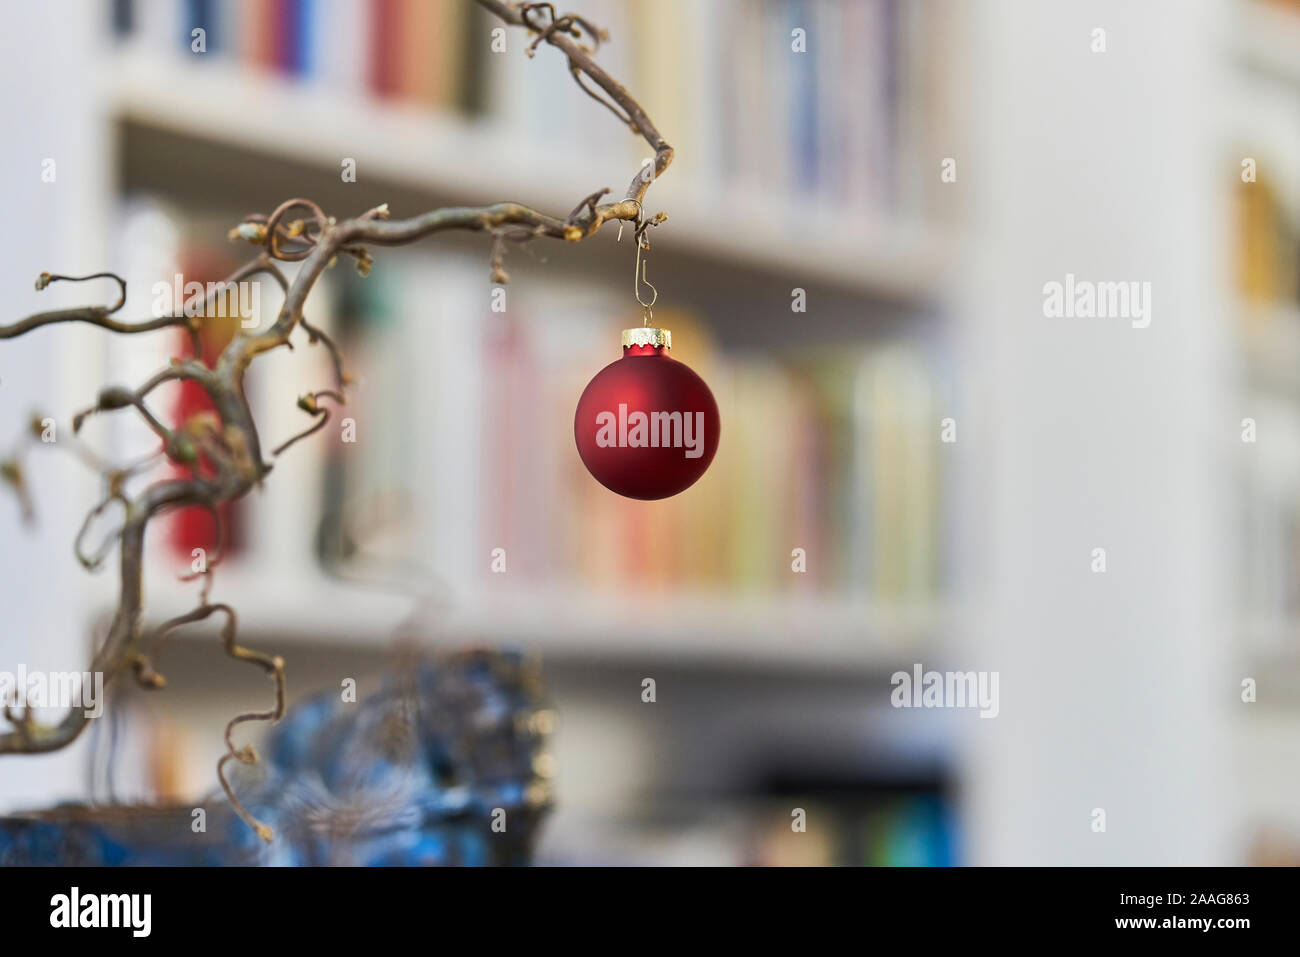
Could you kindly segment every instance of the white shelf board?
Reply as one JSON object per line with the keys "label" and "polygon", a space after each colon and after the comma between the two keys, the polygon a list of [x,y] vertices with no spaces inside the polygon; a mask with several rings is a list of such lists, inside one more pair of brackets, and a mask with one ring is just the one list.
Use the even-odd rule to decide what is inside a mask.
{"label": "white shelf board", "polygon": [[[385,639],[408,617],[415,605],[412,597],[330,577],[317,571],[255,566],[235,561],[215,568],[209,601],[230,604],[239,616],[240,633],[246,637],[282,636],[292,643],[363,647]],[[180,581],[177,566],[151,560],[146,568],[145,587],[146,620],[152,625],[193,608],[197,604],[201,583]]]}
{"label": "white shelf board", "polygon": [[[522,140],[488,124],[418,108],[339,94],[220,61],[195,63],[127,50],[109,60],[105,83],[116,118],[334,170],[346,156],[356,160],[360,176],[476,202],[511,198],[563,216],[594,189],[606,186],[619,196],[634,172],[624,163],[602,164],[561,144]],[[922,298],[935,291],[956,251],[953,234],[912,220],[884,221],[840,209],[778,201],[760,193],[719,192],[670,169],[648,195],[646,215],[665,209],[671,217],[660,233],[681,249],[702,252],[718,262],[790,276],[795,285],[816,280],[891,298]]]}
{"label": "white shelf board", "polygon": [[[552,657],[597,661],[667,659],[677,662],[712,662],[738,667],[865,671],[908,667],[917,660],[930,666],[947,618],[936,607],[891,608],[853,600],[666,593],[629,598],[621,593],[584,589],[488,588],[445,607],[421,612],[418,632],[434,642],[502,644]],[[239,614],[241,637],[260,647],[277,640],[281,647],[372,648],[385,645],[418,606],[415,598],[311,572],[264,569],[234,563],[216,570],[210,601],[230,603]],[[199,585],[179,582],[174,570],[153,563],[146,580],[146,614],[151,625],[195,606]],[[203,633],[198,628],[177,632],[176,639]]]}
{"label": "white shelf board", "polygon": [[716,661],[738,666],[874,671],[928,659],[943,630],[944,617],[935,607],[885,608],[867,602],[841,599],[678,594],[631,596],[621,592],[513,589],[485,595],[461,612],[449,612],[444,627],[451,634],[507,641],[549,655],[624,660],[664,657],[676,662]]}

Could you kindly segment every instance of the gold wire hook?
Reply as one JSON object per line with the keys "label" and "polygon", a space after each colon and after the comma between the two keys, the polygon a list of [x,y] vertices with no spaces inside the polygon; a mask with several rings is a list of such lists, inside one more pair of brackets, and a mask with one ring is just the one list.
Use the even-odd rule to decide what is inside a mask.
{"label": "gold wire hook", "polygon": [[[637,227],[639,228],[642,215],[642,206],[640,201],[634,198],[623,200],[626,202],[634,202],[637,206]],[[616,242],[621,242],[622,233],[626,220],[620,220],[619,231],[616,238]]]}
{"label": "gold wire hook", "polygon": [[[648,325],[653,316],[652,307],[657,300],[657,289],[646,277],[646,264],[642,257],[642,243],[637,240],[636,267],[634,275],[634,294],[639,304],[643,305],[643,325]],[[643,299],[640,290],[642,283],[651,290],[651,298],[648,303]]]}
{"label": "gold wire hook", "polygon": [[[642,222],[642,206],[639,200],[632,198],[624,201],[636,203],[637,209],[636,231],[634,235],[637,249],[634,267],[634,294],[636,299],[643,307],[643,325],[648,326],[653,316],[652,306],[657,300],[657,288],[646,278],[645,263],[642,258],[642,251],[645,246],[645,239],[640,233]],[[642,297],[640,289],[642,283],[651,290],[651,299],[648,304]],[[616,242],[620,242],[625,221],[621,220]]]}

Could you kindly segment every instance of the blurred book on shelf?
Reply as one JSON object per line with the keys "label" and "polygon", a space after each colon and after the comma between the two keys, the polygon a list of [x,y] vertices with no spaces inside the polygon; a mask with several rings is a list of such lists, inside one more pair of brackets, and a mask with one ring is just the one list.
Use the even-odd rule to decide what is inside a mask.
{"label": "blurred book on shelf", "polygon": [[[180,294],[173,293],[172,310],[174,314],[202,308],[203,321],[199,329],[199,360],[212,368],[223,350],[237,336],[252,298],[245,303],[234,289],[222,292],[209,302],[205,291],[232,273],[240,264],[227,249],[196,244],[181,247],[179,274],[184,280]],[[242,512],[239,502],[227,502],[217,507],[216,514],[205,508],[192,507],[178,511],[170,521],[172,549],[182,561],[193,559],[193,549],[202,549],[210,555],[237,553],[242,546]],[[174,428],[182,428],[201,417],[217,420],[217,409],[205,389],[195,381],[177,382],[168,422]],[[175,354],[195,358],[188,330],[178,330],[173,333]],[[200,453],[197,464],[199,475],[212,479],[218,472],[210,456]],[[184,477],[190,472],[188,468],[174,467],[176,477]]]}
{"label": "blurred book on shelf", "polygon": [[757,821],[749,859],[743,863],[767,866],[950,866],[956,863],[954,849],[956,840],[952,808],[937,796],[921,795],[895,797],[865,793],[855,801],[832,803],[814,797],[797,804],[806,811],[809,823],[806,832],[793,831],[791,809],[784,804],[766,811]]}
{"label": "blurred book on shelf", "polygon": [[1300,209],[1289,207],[1284,193],[1262,172],[1257,181],[1239,183],[1236,193],[1237,241],[1235,256],[1238,294],[1248,303],[1300,302]]}
{"label": "blurred book on shelf", "polygon": [[1263,825],[1258,827],[1252,837],[1247,854],[1247,865],[1252,866],[1279,867],[1300,867],[1300,838],[1286,828],[1278,825]]}

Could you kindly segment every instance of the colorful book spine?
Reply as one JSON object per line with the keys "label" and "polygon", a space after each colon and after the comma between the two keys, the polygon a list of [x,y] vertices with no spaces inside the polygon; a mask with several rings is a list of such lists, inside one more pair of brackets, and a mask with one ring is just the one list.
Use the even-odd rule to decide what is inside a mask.
{"label": "colorful book spine", "polygon": [[401,39],[399,13],[402,0],[371,0],[371,20],[368,79],[370,93],[379,98],[394,98],[400,91],[399,46]]}

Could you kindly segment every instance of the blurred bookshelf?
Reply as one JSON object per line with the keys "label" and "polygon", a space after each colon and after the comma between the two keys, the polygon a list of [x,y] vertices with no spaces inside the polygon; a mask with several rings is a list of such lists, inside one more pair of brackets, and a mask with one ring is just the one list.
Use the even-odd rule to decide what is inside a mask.
{"label": "blurred bookshelf", "polygon": [[[961,210],[933,173],[961,140],[950,92],[962,21],[942,2],[584,2],[582,13],[611,32],[596,58],[635,93],[678,154],[649,195],[646,213],[669,212],[654,241],[648,272],[662,292],[655,319],[674,331],[674,353],[710,382],[726,423],[718,456],[702,482],[673,500],[650,504],[615,499],[586,474],[573,450],[572,407],[588,378],[619,355],[619,330],[642,319],[630,295],[631,245],[610,227],[576,251],[531,245],[510,250],[507,311],[493,313],[482,237],[439,237],[415,249],[379,250],[369,278],[334,268],[314,291],[307,314],[340,342],[360,383],[327,429],[276,461],[274,477],[231,512],[232,548],[216,571],[211,599],[235,604],[247,643],[280,650],[298,675],[356,674],[406,634],[434,643],[497,643],[540,653],[565,724],[559,743],[564,806],[540,853],[545,862],[945,863],[957,856],[954,768],[892,713],[864,715],[862,686],[918,661],[942,667],[955,611],[950,457],[939,441],[941,419],[960,414],[943,314],[944,291],[960,249]],[[115,147],[119,208],[110,225],[110,248],[144,250],[119,266],[137,290],[173,274],[214,281],[242,260],[224,233],[247,212],[301,194],[341,217],[387,201],[397,217],[430,208],[513,199],[562,216],[596,187],[621,194],[648,148],[575,87],[554,49],[525,56],[526,34],[508,29],[506,53],[490,53],[492,21],[464,0],[129,0],[115,4],[98,92]],[[173,638],[168,679],[191,689],[152,765],[193,768],[180,792],[210,786],[209,753],[230,700],[250,694],[246,676],[220,668],[202,627]],[[302,341],[264,357],[248,386],[267,449],[306,426],[295,398],[331,382],[325,355]],[[145,587],[154,620],[192,608],[199,585],[178,580],[210,529],[184,516],[154,531]],[[620,689],[650,668],[672,686],[672,719],[627,721]],[[104,367],[125,378],[148,374],[184,344],[107,343]],[[781,839],[791,799],[814,809],[816,839],[797,847]],[[826,783],[807,760],[838,748],[860,777]],[[102,426],[123,455],[149,440],[114,421]],[[815,36],[817,60],[788,55],[794,26]],[[356,419],[357,445],[343,447],[335,430],[343,414]],[[181,415],[187,397],[164,387],[156,407]],[[919,762],[925,782],[902,787],[892,777]],[[273,315],[280,293],[266,285],[259,311]],[[807,290],[809,313],[791,312],[794,288]],[[339,181],[343,158],[356,160],[357,183]],[[508,573],[490,571],[495,547],[506,549]],[[778,741],[796,756],[777,766],[768,761]],[[808,572],[792,572],[792,549],[806,550]],[[192,52],[194,26],[205,29],[206,53]],[[677,753],[651,780],[642,769]]]}
{"label": "blurred bookshelf", "polygon": [[[128,31],[106,70],[107,95],[116,118],[186,137],[211,140],[335,171],[343,156],[355,159],[363,177],[439,196],[526,196],[538,208],[567,210],[596,184],[620,188],[643,157],[644,143],[609,129],[610,118],[584,99],[548,49],[531,61],[523,56],[522,32],[505,53],[458,65],[464,82],[430,94],[416,66],[404,66],[401,51],[321,48],[307,67],[302,51],[271,54],[237,42],[251,25],[297,4],[244,4],[239,17],[223,25],[236,38],[199,55],[190,51],[189,20],[156,16]],[[688,95],[689,80],[708,83],[708,77],[678,78],[668,108],[656,110],[665,71],[644,63],[659,36],[687,36],[728,58],[723,32],[758,21],[777,38],[800,4],[760,3],[758,16],[734,3],[658,5],[658,9],[605,2],[589,15],[607,18],[614,38],[601,61],[616,74],[631,59],[632,88],[649,91],[645,105],[666,129],[697,134],[653,193],[653,201],[671,212],[672,244],[720,263],[827,281],[864,293],[910,298],[932,294],[955,250],[951,224],[924,214],[944,210],[947,200],[925,189],[903,153],[922,148],[916,131],[905,128],[904,104],[889,101],[903,75],[861,76],[884,112],[875,129],[859,121],[861,143],[825,142],[853,106],[841,96],[825,105],[818,99],[828,92],[759,62],[718,62],[713,70],[742,70],[778,90],[802,86],[785,129],[748,129],[745,118],[764,113]],[[486,48],[491,27],[475,7],[435,33],[433,60],[449,56],[459,43],[469,51]],[[324,37],[351,24],[356,46],[365,45],[367,5],[323,2],[307,5],[321,21],[310,33]],[[431,0],[415,4],[374,4],[401,18],[446,20],[461,0]],[[933,122],[941,120],[934,73],[943,52],[927,50],[925,83],[918,82]],[[834,24],[868,15],[822,3],[806,6]],[[918,36],[927,27],[918,14],[894,12],[900,22],[881,25]],[[938,46],[949,26],[930,9],[937,30],[926,42]],[[836,145],[846,148],[845,158],[826,169],[825,155]],[[782,141],[795,144],[774,167],[755,160],[779,155]],[[382,56],[393,76],[375,77],[375,59]],[[654,25],[626,22],[628,8]],[[807,127],[832,109],[820,133]],[[894,10],[892,4],[863,4],[863,9]]]}
{"label": "blurred bookshelf", "polygon": [[[433,634],[506,641],[556,657],[671,658],[785,668],[887,670],[941,646],[949,580],[942,516],[948,506],[936,430],[917,428],[952,406],[923,350],[895,342],[789,352],[779,361],[768,353],[734,355],[711,346],[708,329],[685,309],[663,316],[683,344],[676,352],[711,381],[728,424],[728,436],[707,481],[668,502],[644,503],[615,499],[594,483],[571,453],[571,404],[590,373],[612,358],[619,328],[633,321],[619,295],[561,279],[532,284],[505,313],[493,314],[486,305],[481,262],[472,257],[392,251],[367,279],[331,275],[315,295],[312,320],[337,336],[362,382],[348,408],[360,436],[355,446],[343,446],[331,430],[276,463],[276,480],[231,515],[237,534],[231,557],[216,570],[214,596],[237,600],[246,630],[328,647],[383,642],[408,618]],[[270,445],[300,428],[291,399],[328,379],[323,354],[275,354],[249,385]],[[183,611],[198,586],[171,583],[187,567],[194,540],[171,533],[159,546],[151,602],[157,615]],[[497,546],[506,549],[507,573],[494,574],[489,557]],[[790,570],[795,547],[809,555],[807,572]],[[278,301],[264,293],[263,312],[272,315]]]}
{"label": "blurred bookshelf", "polygon": [[1256,1],[1242,4],[1237,50],[1242,68],[1235,91],[1234,146],[1258,163],[1256,182],[1238,182],[1233,199],[1235,222],[1233,258],[1238,296],[1236,334],[1241,351],[1241,385],[1244,403],[1259,432],[1257,443],[1243,443],[1240,470],[1245,528],[1241,604],[1246,655],[1256,669],[1276,677],[1290,675],[1281,698],[1293,707],[1300,699],[1295,661],[1300,652],[1300,173],[1300,128],[1287,120],[1300,108],[1300,3]]}
{"label": "blurred bookshelf", "polygon": [[[566,150],[563,142],[538,143],[455,116],[441,115],[405,105],[376,104],[321,94],[292,81],[218,65],[195,67],[177,77],[174,69],[150,56],[127,53],[112,67],[112,100],[118,117],[158,130],[220,142],[318,166],[322,157],[351,156],[368,178],[445,195],[526,195],[538,209],[567,210],[596,183],[621,182],[636,163],[596,165],[589,154]],[[906,216],[885,221],[862,219],[846,224],[843,213],[830,204],[786,203],[756,188],[721,193],[687,179],[674,168],[655,189],[653,203],[671,211],[672,243],[725,266],[769,269],[882,295],[911,298],[931,292],[953,250],[949,233]],[[295,117],[293,132],[287,135],[283,118]],[[201,115],[193,112],[196,101],[205,104]],[[789,242],[792,231],[801,237],[797,245]]]}
{"label": "blurred bookshelf", "polygon": [[[756,672],[825,690],[839,677],[874,680],[918,660],[938,669],[962,660],[952,634],[980,610],[962,605],[953,513],[955,455],[938,444],[939,419],[962,414],[948,317],[973,305],[952,298],[951,269],[967,254],[964,191],[939,188],[937,163],[1000,131],[965,129],[964,25],[986,15],[937,2],[592,3],[581,10],[612,33],[597,58],[638,94],[679,154],[647,205],[670,213],[650,258],[679,354],[715,387],[727,432],[710,475],[678,499],[656,505],[614,501],[591,482],[572,453],[571,404],[588,377],[617,354],[617,329],[640,318],[629,307],[626,249],[604,232],[579,250],[511,251],[508,312],[490,312],[484,246],[440,238],[422,250],[381,250],[369,279],[332,272],[310,302],[312,317],[342,340],[362,381],[351,406],[362,439],[344,455],[326,433],[286,454],[266,488],[241,504],[237,549],[217,575],[213,598],[234,601],[249,639],[310,658],[381,647],[413,620],[427,636],[522,645],[582,674],[663,662],[699,667],[716,710],[673,732],[680,739],[732,708],[738,675]],[[620,192],[647,149],[575,88],[555,50],[524,57],[522,33],[508,30],[506,54],[489,54],[490,25],[467,4],[309,0],[221,3],[138,0],[110,43],[98,93],[115,138],[123,207],[116,235],[152,222],[182,261],[239,256],[219,241],[233,221],[261,203],[303,193],[341,216],[391,198],[396,216],[437,205],[515,199],[561,215],[595,187]],[[1243,155],[1259,160],[1259,182],[1237,185],[1223,246],[1235,250],[1238,396],[1270,441],[1234,447],[1243,537],[1234,659],[1261,678],[1261,701],[1300,702],[1300,180],[1300,13],[1296,3],[1240,0],[1222,40],[1226,181]],[[743,799],[697,809],[661,826],[648,814],[613,825],[600,853],[627,839],[627,860],[798,861],[777,845],[785,811],[754,812],[756,787]],[[1300,834],[1292,808],[1276,798],[1300,787],[1271,757],[1295,735],[1283,709],[1269,708],[1235,729],[1253,819]],[[302,427],[293,399],[329,380],[324,359],[304,346],[270,357],[249,385],[268,447]],[[857,808],[816,853],[817,861],[947,861],[947,851],[880,852],[934,808],[933,791],[890,804],[899,823],[876,829]],[[175,582],[189,543],[169,528],[151,548],[150,613],[185,611],[197,586]],[[609,714],[580,705],[559,674],[562,699],[576,713],[566,733],[587,748]],[[1004,743],[991,761],[947,762],[961,792],[997,787],[987,769],[1010,752]],[[571,860],[597,819],[580,810],[547,856]],[[148,375],[177,344],[143,360],[112,342],[110,370]],[[817,69],[784,54],[797,23],[819,41]],[[921,829],[924,848],[952,843],[946,811]],[[668,748],[621,729],[606,753]],[[389,47],[374,46],[374,19],[408,26]],[[789,291],[806,287],[818,312],[791,318]],[[781,789],[816,808],[825,796],[812,781]],[[809,573],[790,574],[791,548],[808,549]],[[342,158],[357,160],[358,184],[338,183]],[[508,552],[508,575],[489,572],[490,549]],[[208,29],[207,53],[190,52],[192,25]],[[755,820],[731,833],[715,819],[737,820],[742,806]],[[995,144],[992,157],[1013,168],[1023,158]],[[593,762],[575,743],[567,767]],[[853,788],[891,794],[874,778]],[[684,42],[680,63],[663,56]]]}
{"label": "blurred bookshelf", "polygon": [[[948,597],[938,420],[954,411],[941,344],[852,321],[860,306],[888,301],[903,318],[936,299],[957,241],[953,213],[914,168],[912,153],[930,154],[948,103],[939,85],[953,23],[933,5],[866,4],[848,11],[828,3],[630,5],[597,2],[587,14],[612,32],[601,62],[628,77],[679,152],[651,198],[671,214],[654,254],[664,270],[691,259],[744,310],[789,314],[789,293],[774,303],[745,290],[754,275],[792,287],[831,287],[848,338],[781,362],[769,353],[798,343],[803,322],[784,320],[762,350],[733,351],[742,319],[713,315],[689,284],[661,320],[677,332],[677,354],[712,381],[730,426],[711,477],[676,501],[654,505],[609,501],[571,456],[571,404],[589,375],[615,357],[618,328],[633,323],[622,275],[556,278],[528,273],[503,316],[488,311],[485,254],[387,251],[368,280],[332,275],[313,296],[313,318],[342,338],[362,380],[353,413],[364,437],[355,456],[303,445],[238,520],[247,540],[217,575],[217,595],[238,596],[245,627],[325,645],[380,641],[417,606],[413,598],[344,582],[321,566],[344,564],[357,543],[328,519],[361,500],[380,510],[409,508],[406,541],[387,536],[366,558],[443,582],[450,597],[439,627],[534,646],[551,654],[676,654],[753,665],[876,668],[938,642]],[[184,163],[136,161],[142,152],[220,150],[225,175],[256,184],[268,159],[337,177],[342,157],[356,160],[359,181],[423,201],[517,198],[547,210],[566,210],[596,185],[620,186],[645,148],[582,96],[549,50],[527,59],[522,32],[511,32],[505,55],[488,54],[491,24],[471,4],[445,3],[125,3],[105,72],[105,97],[132,194],[161,198],[140,216],[169,218],[178,259],[220,260],[225,223],[185,202],[195,171]],[[844,65],[867,96],[849,99],[786,65],[790,26],[810,18],[824,37],[852,27],[902,48],[877,63]],[[327,381],[321,363],[302,365],[301,350],[251,387],[269,431],[297,429],[292,397]],[[781,91],[782,110],[756,111],[730,101],[701,69],[752,75],[755,98]],[[677,70],[656,62],[655,45],[670,35],[691,38]],[[276,488],[316,474],[335,475],[330,489],[310,497]],[[374,36],[398,21],[424,45],[375,46]],[[490,549],[501,545],[509,555],[508,587],[486,573]],[[195,586],[153,586],[158,605],[181,606]],[[919,417],[934,421],[932,444],[907,438]],[[807,576],[789,571],[793,547],[814,556]],[[288,413],[272,412],[263,384],[273,380]],[[403,353],[429,355],[430,369],[402,368]],[[194,25],[205,28],[206,53],[191,50]],[[366,369],[404,369],[384,385]],[[324,202],[331,213],[349,194],[345,186]],[[843,121],[866,103],[871,123]],[[272,585],[291,561],[293,587]],[[505,400],[485,385],[510,380]],[[739,29],[753,43],[722,43]],[[159,566],[185,561],[184,546]],[[545,432],[531,416],[545,409]]]}
{"label": "blurred bookshelf", "polygon": [[1251,705],[1237,730],[1244,803],[1254,828],[1250,858],[1253,862],[1294,865],[1300,860],[1300,821],[1293,798],[1300,781],[1286,755],[1292,750],[1300,701],[1300,126],[1294,119],[1300,108],[1300,2],[1254,0],[1239,4],[1234,43],[1238,69],[1234,77],[1230,140],[1236,154],[1234,164],[1247,155],[1258,162],[1257,182],[1242,183],[1238,174],[1233,199],[1232,259],[1237,297],[1235,321],[1242,416],[1254,419],[1258,440],[1241,444],[1235,463],[1239,484],[1243,533],[1237,627],[1242,673],[1258,681],[1258,704]]}
{"label": "blurred bookshelf", "polygon": [[[1096,106],[1098,88],[1068,83],[1053,56],[1020,41],[1025,11],[938,2],[584,2],[578,7],[613,34],[597,58],[639,95],[679,154],[647,205],[670,213],[650,259],[678,352],[715,387],[726,425],[718,460],[699,486],[660,507],[613,501],[593,486],[572,454],[571,405],[584,381],[617,354],[617,330],[631,321],[628,247],[607,230],[579,249],[512,250],[508,312],[490,313],[484,244],[441,237],[418,250],[381,250],[368,280],[332,271],[309,303],[313,319],[343,339],[362,382],[351,405],[362,439],[346,456],[326,433],[293,449],[235,517],[239,538],[212,595],[236,603],[249,643],[284,648],[294,667],[333,681],[338,661],[363,662],[415,617],[427,635],[524,645],[565,666],[551,675],[568,716],[559,765],[580,782],[565,798],[549,860],[583,860],[628,840],[627,861],[935,862],[947,860],[951,820],[933,806],[973,808],[982,828],[972,859],[1021,863],[1052,851],[1101,863],[1050,824],[1062,787],[1087,775],[1114,786],[1125,758],[1180,784],[1183,724],[1210,721],[1181,698],[1163,703],[1115,693],[1116,676],[1057,671],[1050,640],[1070,629],[1024,560],[1031,533],[1014,521],[1054,477],[1050,454],[1073,462],[1079,450],[1046,438],[1036,470],[1021,468],[1030,417],[1015,406],[1042,401],[1060,421],[1094,421],[1097,397],[1036,379],[1024,330],[950,280],[972,257],[965,196],[1014,208],[1001,223],[1025,228],[974,260],[990,275],[1041,283],[1024,196],[1062,196],[1058,169],[1027,153],[1017,85],[1040,81],[1059,98],[1042,124]],[[245,253],[219,241],[240,216],[291,195],[309,195],[340,217],[389,199],[397,216],[438,205],[515,199],[561,215],[598,186],[620,192],[647,150],[576,89],[553,49],[527,59],[517,30],[496,58],[480,15],[438,2],[118,0],[93,89],[114,142],[119,208],[104,228],[110,249],[148,252],[117,266],[146,291],[164,263],[197,262],[202,273]],[[1160,77],[1190,75],[1178,43],[1149,42],[1138,70],[1121,53],[1099,61],[1128,79],[1148,77],[1171,108],[1162,128],[1183,162],[1220,147],[1227,214],[1214,226],[1221,257],[1241,262],[1232,305],[1234,391],[1221,444],[1193,466],[1234,468],[1242,555],[1196,558],[1208,592],[1228,566],[1241,569],[1239,603],[1213,650],[1199,631],[1170,660],[1203,660],[1222,647],[1261,682],[1261,704],[1300,700],[1300,302],[1296,290],[1300,212],[1300,13],[1295,2],[1232,0],[1222,31],[1133,17],[1140,39],[1213,37],[1215,54],[1195,64],[1227,93],[1212,111],[1213,140]],[[909,721],[854,710],[904,664],[969,667],[976,633],[980,665],[1008,669],[1028,660],[1042,714],[974,725],[984,746],[964,755],[950,726],[939,731],[943,782],[887,805],[897,824],[874,825],[884,775],[851,784],[876,796],[843,816],[839,834],[809,848],[778,847],[791,797],[817,808],[838,799],[796,766],[770,809],[762,785],[666,822],[620,820],[598,841],[591,807],[635,807],[622,788],[658,793],[646,767],[732,763],[824,707],[836,716],[786,743],[803,759],[839,743],[855,767],[864,731],[895,737],[893,754],[930,754]],[[1295,715],[1270,705],[1231,727],[1246,819],[1300,839],[1296,750]],[[268,356],[249,384],[267,448],[304,427],[294,398],[329,381],[324,357],[301,342]],[[690,717],[648,719],[600,696],[677,661],[700,683]],[[188,752],[218,745],[232,684],[209,647],[180,633],[169,654],[191,662],[200,694]],[[178,583],[192,534],[161,527],[151,546],[146,600],[157,617],[191,607],[198,586]],[[101,366],[78,354],[76,402],[88,371],[135,382],[181,347],[107,341]],[[953,473],[958,451],[938,446],[939,418],[962,415],[961,394],[981,397],[962,422],[1004,498]],[[1156,545],[1154,607],[1193,608],[1173,540]],[[415,28],[388,49],[372,48],[372,15],[392,24],[450,15],[424,65]],[[1194,261],[1200,237],[1152,221],[1152,269]],[[1091,729],[1097,748],[1061,747],[1081,733],[1075,709],[1085,691],[1115,701],[1115,722]],[[1063,203],[1082,222],[1072,254],[1087,257],[1117,237],[1098,211]],[[1063,6],[1027,17],[1062,42],[1092,27]],[[965,371],[1016,379],[1001,408],[952,369],[957,351]],[[796,15],[818,43],[816,76],[786,56]],[[1176,807],[1168,831],[1201,842],[1231,811],[1188,825]],[[944,156],[964,157],[962,189],[940,190],[935,168]],[[717,727],[768,712],[751,737],[716,743]],[[1109,853],[1169,852],[1155,828]],[[1151,98],[1105,101],[1137,130]],[[993,516],[958,549],[953,490],[965,518]],[[1268,443],[1238,443],[1236,421],[1252,414]],[[1246,191],[1235,166],[1246,154],[1260,160],[1259,182]],[[789,293],[806,286],[816,313],[791,317]],[[1082,154],[1106,168],[1101,145],[1075,142],[1056,161]],[[1150,470],[1155,452],[1106,444],[1097,455],[1137,456]],[[1160,366],[1175,393],[1196,365]],[[1119,198],[1145,211],[1169,209],[1134,189]],[[790,548],[808,548],[809,574],[790,574]],[[511,572],[494,578],[488,555],[505,546]],[[925,853],[878,851],[915,833]],[[208,29],[207,53],[191,53],[192,25]],[[357,160],[358,183],[339,183],[342,158]],[[118,450],[140,439],[104,420]],[[210,762],[193,760],[196,788],[210,785]],[[1134,390],[1139,374],[1125,364],[1118,391]],[[1158,627],[1141,648],[1170,649]],[[981,602],[958,600],[973,578]],[[741,807],[754,823],[729,832]],[[993,601],[1006,608],[980,633]]]}

